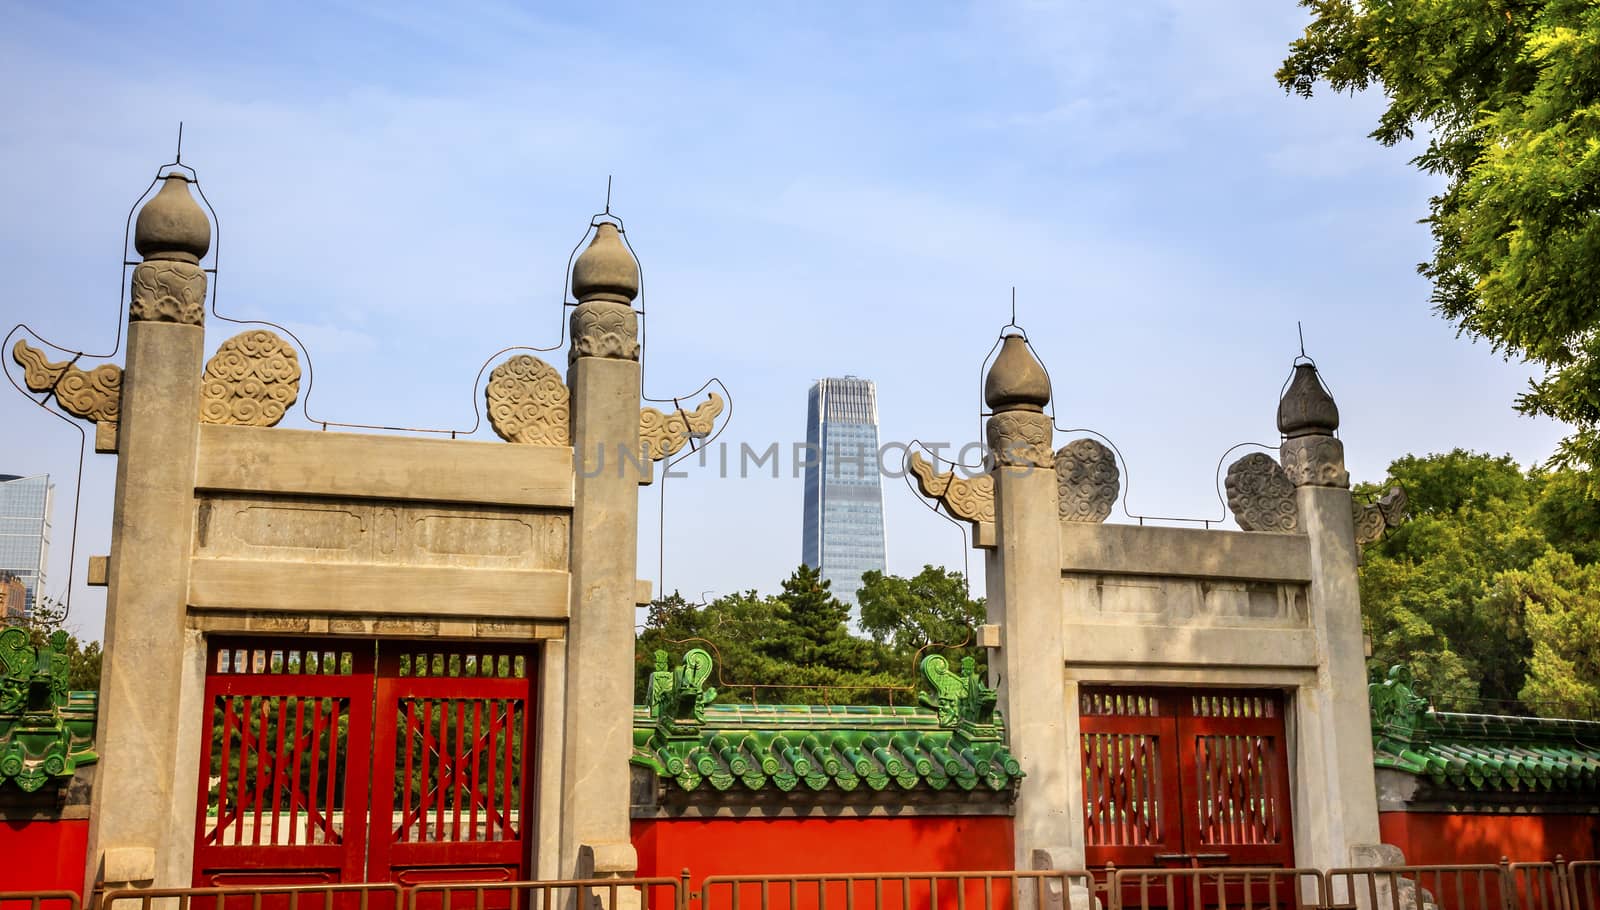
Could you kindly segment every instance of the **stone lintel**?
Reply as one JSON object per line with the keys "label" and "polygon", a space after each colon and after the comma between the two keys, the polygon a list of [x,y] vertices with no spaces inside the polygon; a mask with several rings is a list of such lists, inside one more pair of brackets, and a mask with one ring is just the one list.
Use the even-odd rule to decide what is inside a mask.
{"label": "stone lintel", "polygon": [[1308,583],[1312,579],[1310,545],[1307,535],[1074,522],[1060,522],[1060,555],[1063,572],[1077,573],[1157,575]]}
{"label": "stone lintel", "polygon": [[554,570],[500,569],[313,563],[198,557],[192,559],[188,603],[209,610],[245,610],[299,613],[325,613],[334,606],[343,614],[392,614],[441,618],[498,617],[521,619],[566,619],[568,607],[568,573]]}
{"label": "stone lintel", "polygon": [[1067,622],[1062,625],[1068,663],[1136,666],[1185,665],[1204,668],[1222,666],[1284,668],[1315,668],[1319,660],[1315,633],[1308,629],[1208,627]]}
{"label": "stone lintel", "polygon": [[652,581],[645,579],[636,579],[636,585],[635,602],[636,606],[646,606],[650,605],[653,599],[653,590]]}
{"label": "stone lintel", "polygon": [[566,626],[563,621],[477,618],[436,618],[399,615],[351,615],[343,613],[290,613],[225,609],[220,611],[190,609],[185,625],[210,634],[304,634],[320,636],[385,637],[444,637],[523,642],[564,638]]}
{"label": "stone lintel", "polygon": [[541,446],[472,440],[437,439],[207,424],[201,426],[196,488],[204,490],[541,507],[571,508],[573,501],[573,450],[566,446]]}
{"label": "stone lintel", "polygon": [[1087,684],[1123,684],[1145,686],[1197,686],[1260,687],[1290,690],[1315,685],[1316,669],[1308,667],[1183,666],[1167,665],[1154,667],[1104,664],[1074,661],[1066,666],[1066,679]]}
{"label": "stone lintel", "polygon": [[86,584],[90,586],[104,586],[108,585],[109,565],[109,556],[105,555],[89,556],[87,571]]}

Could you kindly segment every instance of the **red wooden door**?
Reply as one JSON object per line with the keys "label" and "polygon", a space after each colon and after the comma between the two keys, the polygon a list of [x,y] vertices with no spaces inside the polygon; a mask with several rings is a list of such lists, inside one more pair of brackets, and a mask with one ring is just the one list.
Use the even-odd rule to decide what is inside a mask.
{"label": "red wooden door", "polygon": [[[1227,866],[1293,867],[1289,782],[1282,694],[1273,691],[1084,687],[1079,703],[1084,781],[1086,863],[1092,868]],[[1184,895],[1168,898],[1159,882],[1151,882],[1151,905],[1183,906]],[[1139,905],[1138,894],[1124,894],[1124,901]],[[1280,898],[1293,905],[1286,888]]]}
{"label": "red wooden door", "polygon": [[370,868],[373,879],[411,885],[445,881],[512,881],[522,878],[528,852],[532,804],[527,772],[532,741],[529,660],[519,651],[478,646],[445,649],[433,644],[401,643],[382,647],[379,658]]}
{"label": "red wooden door", "polygon": [[523,650],[469,644],[224,638],[211,645],[205,693],[207,735],[202,742],[194,875],[195,886],[289,883],[492,881],[525,878],[531,831],[532,658]]}
{"label": "red wooden door", "polygon": [[211,734],[202,738],[194,875],[195,886],[359,882],[364,880],[369,770],[361,744],[371,740],[373,652],[370,643],[299,640],[292,644],[245,639],[223,639],[212,643],[205,690],[205,721]]}

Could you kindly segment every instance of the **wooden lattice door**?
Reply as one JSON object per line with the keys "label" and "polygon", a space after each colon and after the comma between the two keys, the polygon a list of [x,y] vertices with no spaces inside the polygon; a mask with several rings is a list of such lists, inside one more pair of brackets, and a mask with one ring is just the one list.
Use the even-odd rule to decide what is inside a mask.
{"label": "wooden lattice door", "polygon": [[514,881],[522,877],[530,842],[531,807],[525,745],[532,742],[528,660],[518,651],[478,646],[449,650],[436,645],[399,643],[381,649],[378,672],[370,868],[373,879],[411,885],[445,881]]}
{"label": "wooden lattice door", "polygon": [[226,885],[514,880],[526,876],[532,831],[532,659],[524,650],[469,644],[242,638],[214,640],[208,657],[194,872],[196,886]]}
{"label": "wooden lattice door", "polygon": [[203,736],[193,884],[200,886],[357,882],[364,881],[369,767],[362,744],[372,741],[373,644],[329,641],[266,642],[256,639],[225,639],[211,644],[205,693],[205,722],[209,735]]}
{"label": "wooden lattice door", "polygon": [[1091,867],[1254,866],[1293,867],[1289,775],[1282,694],[1273,691],[1084,687],[1079,701],[1084,782],[1086,863]]}

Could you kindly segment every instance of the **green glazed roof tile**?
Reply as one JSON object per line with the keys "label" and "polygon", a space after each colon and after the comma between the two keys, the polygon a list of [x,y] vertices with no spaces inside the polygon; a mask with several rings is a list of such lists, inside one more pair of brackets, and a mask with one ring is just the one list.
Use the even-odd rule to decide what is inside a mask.
{"label": "green glazed roof tile", "polygon": [[1412,691],[1408,672],[1396,667],[1385,681],[1370,686],[1375,766],[1426,776],[1440,786],[1491,791],[1596,791],[1600,778],[1600,722],[1431,711]]}
{"label": "green glazed roof tile", "polygon": [[659,652],[646,705],[635,707],[632,763],[652,770],[663,781],[682,790],[745,788],[751,790],[855,791],[974,789],[1008,790],[1025,774],[1005,745],[1003,725],[994,707],[994,694],[976,678],[969,663],[956,674],[939,654],[924,658],[922,669],[938,696],[922,696],[926,706],[733,705],[709,703],[715,692],[704,685],[710,670],[709,656],[697,648],[684,655],[682,666],[673,671]]}

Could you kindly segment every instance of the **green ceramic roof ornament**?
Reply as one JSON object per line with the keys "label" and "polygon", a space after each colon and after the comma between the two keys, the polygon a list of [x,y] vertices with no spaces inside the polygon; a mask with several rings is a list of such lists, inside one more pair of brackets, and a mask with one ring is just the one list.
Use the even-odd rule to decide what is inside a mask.
{"label": "green ceramic roof ornament", "polygon": [[61,630],[53,632],[42,647],[34,647],[26,630],[9,627],[0,633],[0,788],[10,781],[26,792],[36,791],[53,779],[70,778],[78,765],[96,761],[93,743],[97,696],[93,692],[69,692],[68,634]]}

